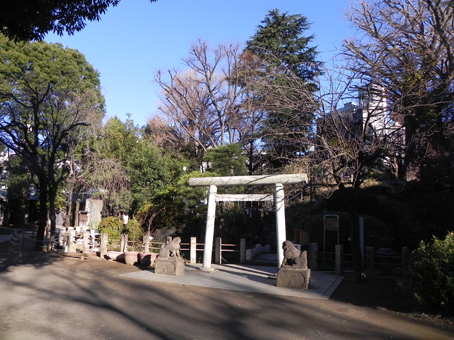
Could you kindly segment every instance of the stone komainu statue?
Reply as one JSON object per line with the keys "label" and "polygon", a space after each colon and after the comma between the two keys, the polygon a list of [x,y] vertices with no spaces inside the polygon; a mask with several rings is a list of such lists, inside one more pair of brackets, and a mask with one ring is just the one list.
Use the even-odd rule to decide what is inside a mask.
{"label": "stone komainu statue", "polygon": [[284,241],[282,245],[284,256],[281,266],[277,273],[277,280],[276,285],[280,287],[305,289],[309,288],[311,277],[311,270],[307,266],[307,252],[305,251],[301,252],[295,247],[291,241]]}
{"label": "stone komainu statue", "polygon": [[159,258],[162,259],[175,258],[179,258],[180,256],[180,248],[181,238],[179,237],[175,237],[167,242],[166,244],[161,247],[159,254]]}
{"label": "stone komainu statue", "polygon": [[307,269],[307,252],[305,251],[301,252],[294,246],[292,242],[287,240],[283,242],[282,247],[284,256],[281,267],[284,268]]}

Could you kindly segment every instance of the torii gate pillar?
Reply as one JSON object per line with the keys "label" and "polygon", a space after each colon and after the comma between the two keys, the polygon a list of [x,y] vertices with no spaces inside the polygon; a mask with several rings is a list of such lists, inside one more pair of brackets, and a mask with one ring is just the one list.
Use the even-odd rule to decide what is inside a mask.
{"label": "torii gate pillar", "polygon": [[217,192],[217,188],[214,184],[209,186],[209,191],[207,209],[207,217],[205,235],[205,237],[203,263],[202,269],[209,271],[214,270],[211,267],[212,251],[213,247],[214,231],[215,219],[216,209],[216,205],[215,196]]}
{"label": "torii gate pillar", "polygon": [[274,200],[276,213],[276,230],[277,246],[278,268],[283,261],[283,251],[281,250],[283,242],[286,240],[286,231],[285,208],[285,204],[284,199],[285,197],[283,184],[279,183],[276,183],[275,186]]}

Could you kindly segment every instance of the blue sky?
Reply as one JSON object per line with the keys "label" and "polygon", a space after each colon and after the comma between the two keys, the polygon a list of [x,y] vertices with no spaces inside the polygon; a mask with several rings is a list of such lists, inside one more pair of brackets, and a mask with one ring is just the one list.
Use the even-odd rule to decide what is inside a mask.
{"label": "blue sky", "polygon": [[349,26],[344,17],[344,11],[348,5],[348,0],[232,0],[228,1],[198,0],[159,0],[153,4],[146,0],[122,0],[118,6],[110,8],[99,22],[89,22],[84,30],[73,35],[61,37],[51,34],[46,37],[45,41],[53,43],[58,42],[83,53],[90,64],[100,72],[102,91],[106,100],[106,118],[117,116],[124,122],[129,112],[135,124],[141,126],[145,125],[148,119],[158,113],[159,99],[159,88],[153,81],[156,71],[182,67],[181,58],[187,57],[190,46],[201,39],[213,47],[223,43],[244,43],[255,33],[257,27],[271,9],[277,8],[281,12],[304,15],[312,25],[308,33],[316,35],[312,45],[317,45],[321,60],[327,61],[334,55],[344,39],[350,36]]}

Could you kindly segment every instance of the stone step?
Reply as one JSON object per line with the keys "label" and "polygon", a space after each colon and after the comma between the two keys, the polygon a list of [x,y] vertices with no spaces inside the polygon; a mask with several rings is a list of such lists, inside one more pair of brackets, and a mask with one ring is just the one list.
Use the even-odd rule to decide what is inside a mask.
{"label": "stone step", "polygon": [[251,264],[263,266],[276,266],[278,265],[277,254],[271,253],[261,253],[263,254],[256,255],[250,263]]}

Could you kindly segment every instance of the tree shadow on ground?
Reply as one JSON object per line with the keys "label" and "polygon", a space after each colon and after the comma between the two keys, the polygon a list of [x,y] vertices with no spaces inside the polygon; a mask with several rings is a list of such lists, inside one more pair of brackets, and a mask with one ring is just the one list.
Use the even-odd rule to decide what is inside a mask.
{"label": "tree shadow on ground", "polygon": [[385,309],[391,311],[402,313],[411,313],[417,311],[417,305],[415,300],[400,281],[394,278],[376,278],[368,279],[364,282],[356,282],[353,276],[345,276],[342,282],[333,293],[330,298],[332,300],[352,304],[357,306],[374,308],[375,309]]}
{"label": "tree shadow on ground", "polygon": [[24,242],[20,245],[12,245],[9,240],[7,241],[0,242],[0,273],[9,271],[13,267],[26,266],[32,266],[36,268],[47,266],[62,260],[62,259],[59,253],[53,252],[35,251],[35,240],[31,239],[26,242]]}
{"label": "tree shadow on ground", "polygon": [[[124,273],[142,269],[104,260],[93,260],[65,259],[40,268],[22,266],[13,272],[0,273],[1,285],[5,293],[3,303],[5,310],[14,310],[15,314],[0,313],[0,326],[5,325],[6,336],[37,334],[43,335],[34,339],[79,339],[86,338],[137,339],[141,338],[154,339],[256,339],[301,338],[302,333],[306,339],[383,339],[393,333],[395,339],[408,339],[406,332],[419,332],[419,325],[407,320],[397,328],[389,328],[389,323],[374,323],[376,311],[350,311],[335,303],[332,309],[327,301],[314,299],[299,299],[263,294],[169,284],[119,277]],[[393,313],[392,321],[397,317]]]}
{"label": "tree shadow on ground", "polygon": [[28,266],[32,266],[38,268],[50,265],[55,262],[61,260],[58,255],[53,253],[33,252],[26,252],[28,253],[18,254],[0,253],[0,273],[10,271],[11,267]]}

